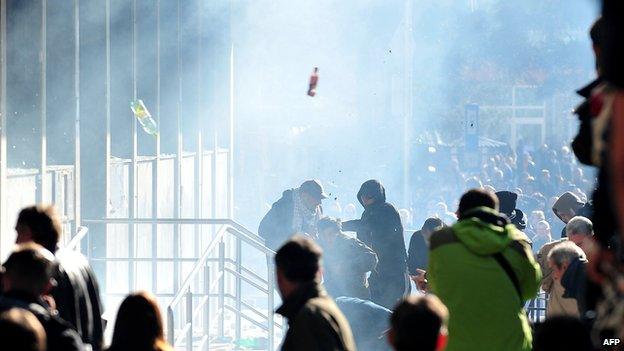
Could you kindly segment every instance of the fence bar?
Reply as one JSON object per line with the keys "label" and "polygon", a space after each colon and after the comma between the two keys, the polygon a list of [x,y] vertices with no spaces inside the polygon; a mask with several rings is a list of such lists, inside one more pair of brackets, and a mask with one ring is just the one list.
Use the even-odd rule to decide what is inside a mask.
{"label": "fence bar", "polygon": [[188,328],[186,335],[186,351],[193,351],[193,295],[189,286],[186,295],[186,320]]}
{"label": "fence bar", "polygon": [[206,301],[203,316],[203,333],[206,337],[206,340],[204,344],[203,351],[208,351],[210,346],[210,266],[205,264],[204,269],[204,289]]}
{"label": "fence bar", "polygon": [[[158,126],[161,128],[161,122],[160,118],[161,108],[161,62],[160,53],[161,37],[160,14],[160,5],[161,1],[157,0],[156,5],[156,111],[155,118]],[[160,161],[160,129],[155,138],[155,158],[152,167],[152,218],[158,218],[158,212],[159,190],[158,192]],[[157,291],[157,285],[158,271],[156,258],[158,254],[158,225],[154,224],[151,226],[152,230],[152,287],[153,291]]]}
{"label": "fence bar", "polygon": [[219,290],[218,305],[221,310],[221,318],[219,319],[218,330],[218,335],[221,340],[224,336],[224,330],[225,308],[224,300],[225,290],[225,276],[224,278],[225,270],[225,259],[224,261],[225,253],[225,244],[222,240],[219,245],[219,270],[223,275],[219,282]]}
{"label": "fence bar", "polygon": [[40,67],[41,71],[40,78],[40,102],[41,106],[40,117],[40,149],[39,170],[37,199],[39,203],[49,201],[52,199],[46,199],[45,196],[48,191],[48,186],[46,181],[47,171],[47,96],[47,0],[41,0],[41,16]]}
{"label": "fence bar", "polygon": [[[80,127],[80,28],[79,5],[79,0],[74,0],[74,101],[75,105],[74,132],[74,181],[73,185],[74,201],[74,213],[75,227],[78,228],[81,226],[81,176]],[[90,255],[90,248],[86,248],[88,249]]]}
{"label": "fence bar", "polygon": [[268,348],[269,350],[274,348],[274,312],[273,314],[274,306],[274,290],[275,275],[274,270],[273,259],[272,255],[268,254],[266,255],[267,265],[267,270],[268,278],[267,276],[268,290],[268,304],[267,308],[268,326]]}
{"label": "fence bar", "polygon": [[[181,129],[181,73],[180,50],[181,38],[180,33],[181,29],[180,16],[180,0],[176,0],[177,12],[176,16],[177,20],[176,63],[177,99],[176,100],[176,151],[174,177],[174,218],[181,218],[181,183],[182,153],[182,147],[183,145]],[[180,233],[181,229],[179,223],[174,226],[174,257],[177,258],[180,256]],[[180,280],[180,264],[174,264],[174,287],[178,288]]]}
{"label": "fence bar", "polygon": [[[7,184],[7,135],[6,130],[7,126],[6,90],[7,87],[6,82],[6,34],[7,30],[6,21],[6,0],[0,0],[0,184]],[[7,220],[7,208],[6,204],[7,186],[0,186],[0,223],[4,224]],[[0,243],[0,253],[2,248]],[[3,226],[2,230],[6,229]]]}
{"label": "fence bar", "polygon": [[[242,273],[241,264],[242,256],[242,243],[240,238],[236,237],[235,257],[236,271],[237,273],[235,279],[235,293],[236,297],[235,301],[237,310],[241,312],[241,303],[242,283],[241,279]],[[241,318],[240,313],[236,313],[235,322],[235,340],[241,340]]]}
{"label": "fence bar", "polygon": [[175,340],[175,334],[174,315],[173,310],[171,306],[170,306],[168,307],[167,308],[167,338],[169,343],[173,346],[174,346]]}

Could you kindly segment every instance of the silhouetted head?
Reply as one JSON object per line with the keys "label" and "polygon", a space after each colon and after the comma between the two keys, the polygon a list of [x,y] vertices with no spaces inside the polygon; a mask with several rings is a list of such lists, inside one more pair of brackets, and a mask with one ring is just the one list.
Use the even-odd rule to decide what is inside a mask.
{"label": "silhouetted head", "polygon": [[46,334],[39,320],[30,312],[24,309],[18,308],[12,308],[0,314],[0,340],[2,340],[3,349],[14,351],[46,351]]}
{"label": "silhouetted head", "polygon": [[46,293],[53,287],[53,277],[56,270],[56,261],[53,254],[38,244],[31,242],[29,243],[19,244],[16,249],[12,252],[3,265],[3,287],[5,292],[12,291],[18,291],[26,293],[34,297],[37,297]]}
{"label": "silhouetted head", "polygon": [[396,351],[405,351],[418,350],[429,351],[442,350],[446,344],[446,325],[448,318],[448,311],[445,305],[434,295],[428,295],[420,296],[412,295],[407,297],[396,306],[390,319],[391,327],[388,337],[390,343]]}
{"label": "silhouetted head", "polygon": [[152,295],[146,292],[137,292],[127,296],[119,307],[115,324],[111,346],[109,350],[119,351],[124,350],[148,350],[152,351],[171,350],[173,349],[166,343],[164,338],[162,316],[156,300]]}
{"label": "silhouetted head", "polygon": [[459,204],[457,215],[461,218],[466,212],[479,207],[486,207],[498,211],[499,207],[498,199],[495,194],[490,191],[482,189],[471,189],[462,195]]}
{"label": "silhouetted head", "polygon": [[37,205],[22,209],[18,217],[16,225],[17,237],[16,242],[18,244],[32,241],[44,247],[51,252],[55,252],[62,232],[60,221],[54,207],[49,205]]}
{"label": "silhouetted head", "polygon": [[276,271],[278,287],[283,298],[287,298],[302,284],[318,280],[320,276],[322,249],[312,240],[302,235],[295,235],[280,247],[275,256]]}

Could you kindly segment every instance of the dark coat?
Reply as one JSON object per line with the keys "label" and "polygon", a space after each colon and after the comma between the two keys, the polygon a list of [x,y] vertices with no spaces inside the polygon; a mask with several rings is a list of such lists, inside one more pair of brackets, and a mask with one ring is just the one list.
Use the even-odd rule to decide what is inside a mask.
{"label": "dark coat", "polygon": [[375,269],[378,259],[374,251],[361,241],[356,238],[352,238],[344,234],[340,233],[331,246],[319,239],[319,243],[323,250],[324,285],[331,296],[335,297],[342,296],[357,297],[363,299],[370,299],[370,293],[367,280],[366,273]]}
{"label": "dark coat", "polygon": [[[282,197],[272,205],[272,207],[262,220],[259,226],[258,233],[265,241],[265,245],[269,248],[275,251],[291,236],[297,233],[293,233],[294,201],[294,191],[297,189],[290,189],[283,192]],[[303,229],[303,233],[311,235],[315,235],[315,228]],[[322,208],[320,210],[322,214]]]}
{"label": "dark coat", "polygon": [[[10,292],[0,298],[0,313],[4,312],[12,308],[21,308],[29,311],[34,314],[41,324],[46,334],[47,339],[46,342],[48,351],[80,351],[84,350],[84,346],[79,336],[70,324],[58,317],[54,316],[44,307],[45,303],[36,298],[20,292]],[[0,350],[11,346],[6,344],[7,340],[2,341],[4,346],[0,346]]]}
{"label": "dark coat", "polygon": [[292,234],[294,207],[294,202],[293,195],[294,189],[290,189],[285,191],[284,190],[282,197],[274,203],[268,213],[262,219],[259,226],[258,233],[265,241],[265,245],[269,248],[276,251]]}
{"label": "dark coat", "polygon": [[577,91],[577,94],[584,98],[584,101],[573,111],[578,117],[580,123],[578,133],[574,138],[571,145],[575,155],[580,162],[586,165],[596,166],[592,160],[592,155],[593,139],[591,125],[592,116],[591,105],[591,96],[592,90],[602,83],[602,79],[598,78],[586,86]]}
{"label": "dark coat", "polygon": [[586,266],[588,261],[577,258],[569,264],[565,272],[561,278],[561,284],[565,290],[563,297],[566,298],[574,298],[577,302],[579,311],[581,316],[584,316],[586,311],[585,302],[585,295],[587,279]]}
{"label": "dark coat", "polygon": [[321,285],[313,281],[302,285],[299,289],[286,299],[283,304],[276,312],[288,319],[289,327],[280,350],[287,351],[295,350],[300,351],[355,351],[356,347],[348,321],[334,302],[326,293]]}
{"label": "dark coat", "polygon": [[[369,281],[372,301],[387,308],[393,308],[396,302],[406,293],[409,286],[407,279],[407,257],[403,235],[403,228],[399,214],[394,206],[386,202],[385,190],[379,181],[369,180],[363,184],[357,196],[360,202],[365,209],[360,220],[345,222],[342,227],[346,230],[356,230],[358,238],[375,251],[379,261],[376,269],[371,274]],[[373,204],[366,206],[360,201],[363,194],[367,194],[375,199]]]}
{"label": "dark coat", "polygon": [[408,253],[408,261],[407,261],[409,273],[412,275],[417,275],[417,269],[427,270],[428,256],[429,250],[425,240],[420,229],[419,231],[414,232],[410,239]]}
{"label": "dark coat", "polygon": [[50,292],[56,303],[60,317],[73,326],[81,337],[84,343],[91,345],[94,351],[102,350],[103,338],[102,307],[99,292],[99,288],[95,275],[84,256],[74,251],[61,249],[55,253],[58,263],[58,271],[55,277],[58,285]]}

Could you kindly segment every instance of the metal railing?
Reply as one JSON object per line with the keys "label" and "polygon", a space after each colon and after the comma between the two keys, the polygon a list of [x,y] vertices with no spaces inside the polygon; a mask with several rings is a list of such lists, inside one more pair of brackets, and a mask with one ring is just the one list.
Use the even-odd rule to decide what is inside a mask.
{"label": "metal railing", "polygon": [[[281,329],[283,324],[276,321],[273,313],[275,297],[274,269],[273,260],[274,252],[265,246],[262,238],[250,231],[240,224],[230,219],[177,219],[173,218],[147,219],[110,218],[97,220],[82,220],[88,224],[133,224],[216,225],[218,229],[198,258],[192,260],[179,258],[172,260],[179,261],[194,262],[193,267],[174,293],[166,309],[167,319],[167,340],[172,346],[188,350],[208,350],[212,341],[225,339],[225,313],[234,313],[234,342],[241,342],[242,320],[248,322],[266,332],[268,348],[274,349],[276,327]],[[266,261],[267,276],[263,277],[244,265],[242,258],[243,244],[251,248],[257,253],[263,255]],[[243,283],[259,292],[267,301],[267,309],[265,313],[242,299],[242,287]],[[80,232],[72,239],[71,246],[78,247],[81,240],[87,237],[86,232]],[[211,327],[215,318],[217,322],[216,335],[211,338]],[[211,306],[216,303],[216,311],[211,311]],[[138,259],[128,258],[134,262]]]}
{"label": "metal railing", "polygon": [[546,314],[548,303],[548,294],[545,292],[540,290],[536,298],[529,300],[525,306],[529,320],[534,323],[541,322],[546,318]]}
{"label": "metal railing", "polygon": [[66,249],[80,252],[82,250],[81,249],[80,245],[83,239],[87,236],[88,232],[88,227],[82,226],[77,228],[77,231],[70,241],[65,247]]}

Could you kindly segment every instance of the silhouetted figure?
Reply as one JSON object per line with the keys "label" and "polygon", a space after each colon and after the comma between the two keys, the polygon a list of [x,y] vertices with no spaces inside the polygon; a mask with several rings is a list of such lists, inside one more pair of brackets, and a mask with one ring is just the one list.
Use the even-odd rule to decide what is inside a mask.
{"label": "silhouetted figure", "polygon": [[387,351],[388,348],[385,335],[388,330],[388,324],[392,311],[371,301],[352,297],[348,297],[342,296],[335,299],[336,303],[349,322],[358,350],[364,351]]}
{"label": "silhouetted figure", "polygon": [[262,220],[259,226],[258,233],[265,241],[266,246],[273,250],[277,250],[289,237],[296,233],[304,233],[314,237],[317,235],[317,222],[322,216],[322,212],[321,203],[323,199],[327,198],[320,182],[316,180],[306,180],[299,188],[291,189],[284,191],[282,197],[272,205],[272,207]]}
{"label": "silhouetted figure", "polygon": [[410,239],[408,253],[408,260],[407,262],[410,275],[419,275],[418,269],[427,270],[430,236],[436,231],[445,226],[445,225],[441,219],[436,217],[431,217],[425,221],[421,229],[413,233]]}
{"label": "silhouetted figure", "polygon": [[[84,347],[80,337],[70,324],[58,317],[49,310],[49,305],[41,298],[48,293],[53,284],[52,278],[55,271],[55,258],[48,250],[34,243],[20,244],[4,263],[3,286],[4,294],[0,299],[0,313],[17,307],[27,310],[35,315],[45,330],[47,337],[47,351],[82,351]],[[0,340],[0,349],[3,349],[3,340]]]}
{"label": "silhouetted figure", "polygon": [[510,222],[515,225],[517,229],[521,231],[525,230],[526,226],[526,219],[524,214],[521,210],[517,208],[517,202],[518,196],[516,193],[509,191],[500,191],[495,193],[499,200],[500,211],[499,212],[504,214],[508,217]]}
{"label": "silhouetted figure", "polygon": [[392,204],[386,202],[385,189],[378,180],[369,180],[362,185],[358,193],[357,197],[364,209],[361,219],[343,223],[343,230],[357,231],[357,237],[374,250],[378,257],[378,266],[371,274],[369,280],[372,301],[387,308],[391,308],[399,299],[409,292],[409,280],[407,272],[407,257],[403,235],[403,228],[398,211]]}
{"label": "silhouetted figure", "polygon": [[163,325],[162,316],[157,302],[153,296],[146,292],[137,292],[127,296],[120,306],[117,315],[111,344],[107,351],[172,351],[173,349],[164,339]]}
{"label": "silhouetted figure", "polygon": [[2,343],[2,347],[12,351],[46,351],[46,334],[41,324],[33,314],[27,310],[20,308],[12,308],[0,314],[0,339]]}
{"label": "silhouetted figure", "polygon": [[[593,210],[592,202],[584,203],[574,194],[570,192],[564,192],[558,199],[553,206],[552,209],[555,214],[560,220],[566,224],[575,216],[583,216],[589,218],[591,218]],[[565,226],[561,234],[561,238],[566,237]]]}
{"label": "silhouetted figure", "polygon": [[544,322],[536,324],[533,342],[533,351],[550,351],[554,350],[577,351],[589,351],[593,350],[592,344],[589,332],[579,319],[569,316],[556,316],[551,318],[547,318]]}
{"label": "silhouetted figure", "polygon": [[355,297],[363,299],[370,299],[370,293],[367,278],[367,272],[373,271],[377,264],[377,256],[374,251],[367,246],[361,241],[356,238],[349,237],[342,232],[342,226],[340,220],[333,218],[327,217],[320,220],[318,225],[319,233],[318,243],[322,248],[324,252],[323,270],[323,283],[329,294],[335,297],[344,296]]}
{"label": "silhouetted figure", "polygon": [[289,328],[284,338],[281,350],[314,351],[325,350],[346,351],[356,350],[350,326],[347,320],[331,297],[327,295],[320,281],[321,258],[322,252],[321,248],[310,239],[300,235],[296,235],[285,243],[276,253],[275,258],[277,282],[278,288],[283,300],[283,304],[276,312],[288,319]]}
{"label": "silhouetted figure", "polygon": [[16,226],[17,236],[16,243],[34,242],[44,247],[55,255],[58,263],[58,270],[55,275],[57,286],[52,289],[51,294],[55,301],[60,317],[72,325],[78,331],[84,343],[90,344],[94,351],[98,351],[102,349],[103,331],[101,305],[97,280],[86,258],[79,253],[71,250],[59,249],[58,244],[62,232],[61,223],[53,206],[38,205],[22,209],[18,217]]}
{"label": "silhouetted figure", "polygon": [[413,295],[407,297],[397,305],[394,309],[390,320],[391,324],[391,328],[388,334],[388,341],[395,351],[411,351],[415,350],[430,351],[435,351],[444,350],[446,345],[447,333],[446,327],[448,320],[449,312],[440,299],[433,295],[427,295],[419,296]]}

